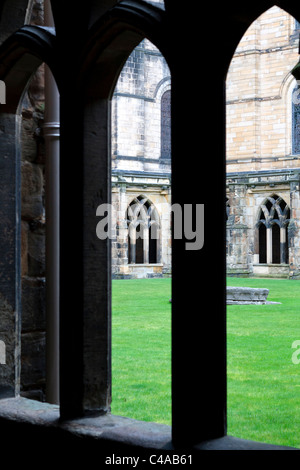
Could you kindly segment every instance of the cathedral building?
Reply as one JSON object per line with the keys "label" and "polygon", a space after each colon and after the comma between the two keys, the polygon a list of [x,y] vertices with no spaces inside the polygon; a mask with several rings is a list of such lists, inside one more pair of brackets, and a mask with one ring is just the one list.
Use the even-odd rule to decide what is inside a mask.
{"label": "cathedral building", "polygon": [[299,197],[300,169],[300,113],[298,84],[291,72],[298,61],[299,23],[281,8],[274,6],[257,18],[250,26],[237,46],[228,71],[226,83],[226,110],[227,132],[226,140],[227,152],[226,163],[227,171],[226,194],[227,242],[227,275],[296,278],[300,276],[300,203]]}
{"label": "cathedral building", "polygon": [[171,275],[171,237],[170,214],[171,192],[171,78],[169,69],[161,52],[149,40],[144,40],[134,50],[126,62],[122,70],[114,92],[112,104],[112,202],[114,209],[112,216],[112,277],[117,278],[161,277]]}

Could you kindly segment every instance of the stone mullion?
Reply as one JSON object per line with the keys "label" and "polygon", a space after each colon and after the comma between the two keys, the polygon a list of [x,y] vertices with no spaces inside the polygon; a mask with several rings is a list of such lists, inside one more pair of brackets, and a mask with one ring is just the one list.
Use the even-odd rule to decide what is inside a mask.
{"label": "stone mullion", "polygon": [[286,227],[284,226],[282,227],[280,227],[280,262],[281,264],[285,264],[286,262]]}
{"label": "stone mullion", "polygon": [[146,225],[143,225],[142,235],[143,241],[143,258],[144,264],[149,264],[149,226],[145,224]]}
{"label": "stone mullion", "polygon": [[272,228],[270,225],[266,230],[266,242],[267,260],[267,264],[272,264]]}
{"label": "stone mullion", "polygon": [[129,226],[128,232],[129,236],[130,252],[130,259],[127,261],[131,264],[135,264],[136,262],[136,229],[131,223]]}

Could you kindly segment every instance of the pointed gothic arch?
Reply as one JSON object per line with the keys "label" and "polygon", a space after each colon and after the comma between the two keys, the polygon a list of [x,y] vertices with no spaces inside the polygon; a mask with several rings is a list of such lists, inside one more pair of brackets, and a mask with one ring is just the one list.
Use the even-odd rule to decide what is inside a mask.
{"label": "pointed gothic arch", "polygon": [[284,264],[288,263],[288,241],[287,230],[290,218],[290,209],[284,199],[276,194],[267,197],[260,206],[256,226],[258,245],[259,263],[276,264]]}
{"label": "pointed gothic arch", "polygon": [[158,212],[151,200],[144,196],[140,195],[132,200],[127,209],[126,214],[126,219],[128,230],[128,264],[154,264],[159,263],[160,245],[160,225]]}

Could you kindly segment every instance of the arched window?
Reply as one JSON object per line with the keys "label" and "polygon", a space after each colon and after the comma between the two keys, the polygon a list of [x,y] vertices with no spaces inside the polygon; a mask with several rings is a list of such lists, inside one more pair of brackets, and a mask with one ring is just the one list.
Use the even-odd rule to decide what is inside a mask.
{"label": "arched window", "polygon": [[261,222],[258,229],[259,233],[259,261],[262,265],[263,264],[267,262],[266,241],[266,228],[265,224]]}
{"label": "arched window", "polygon": [[299,154],[300,152],[300,91],[298,83],[294,88],[292,94],[292,153],[295,154]]}
{"label": "arched window", "polygon": [[132,201],[128,207],[126,214],[126,217],[128,229],[128,264],[154,264],[159,262],[159,224],[159,217],[156,209],[152,202],[147,198],[143,196],[139,196]]}
{"label": "arched window", "polygon": [[284,200],[279,195],[274,195],[267,198],[260,208],[259,215],[259,219],[257,223],[259,251],[259,263],[276,264],[284,264],[288,263],[288,244],[287,229],[290,217],[290,209]]}
{"label": "arched window", "polygon": [[163,94],[161,98],[161,158],[166,159],[170,159],[171,157],[171,98],[171,91],[167,89]]}

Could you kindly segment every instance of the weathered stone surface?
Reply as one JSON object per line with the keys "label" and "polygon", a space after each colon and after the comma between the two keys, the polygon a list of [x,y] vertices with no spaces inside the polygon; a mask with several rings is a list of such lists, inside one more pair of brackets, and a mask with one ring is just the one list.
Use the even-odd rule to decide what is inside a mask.
{"label": "weathered stone surface", "polygon": [[28,270],[28,233],[29,227],[27,222],[25,221],[21,221],[21,275],[23,276],[27,274]]}
{"label": "weathered stone surface", "polygon": [[22,193],[21,197],[22,207],[22,219],[34,219],[42,216],[43,212],[42,192],[43,188],[43,176],[42,169],[37,165],[24,161],[21,166],[22,182]]}
{"label": "weathered stone surface", "polygon": [[26,334],[22,334],[22,344],[21,367],[21,390],[33,389],[44,384],[45,380],[45,332],[34,331]]}
{"label": "weathered stone surface", "polygon": [[40,278],[22,277],[22,332],[32,331],[33,329],[40,330],[40,331],[45,329],[46,316],[45,309],[45,278]]}
{"label": "weathered stone surface", "polygon": [[35,221],[30,223],[30,230],[28,233],[28,272],[29,276],[34,276],[41,277],[45,275],[45,224],[40,221]]}
{"label": "weathered stone surface", "polygon": [[226,292],[227,296],[227,304],[257,304],[278,303],[276,302],[272,302],[266,301],[269,293],[269,289],[263,288],[238,287],[233,286],[227,286]]}
{"label": "weathered stone surface", "polygon": [[[85,445],[95,439],[97,443],[97,452],[101,455],[102,445],[106,448],[106,456],[110,455],[108,449],[118,450],[118,455],[137,455],[141,452],[149,451],[153,456],[155,449],[158,457],[164,452],[168,455],[178,454],[178,448],[174,448],[171,441],[171,427],[163,424],[139,421],[132,419],[108,414],[96,417],[86,417],[69,421],[60,421],[59,416],[59,406],[46,403],[42,403],[24,398],[13,398],[0,400],[0,419],[17,427],[19,423],[39,426],[38,430],[42,433],[50,429],[55,429],[59,432],[64,431],[69,437],[78,438],[78,443],[83,441]],[[237,438],[230,436],[220,438],[202,442],[189,450],[195,458],[197,452],[204,450],[300,450],[295,448],[261,443]],[[56,433],[62,439],[64,435]]]}
{"label": "weathered stone surface", "polygon": [[15,363],[18,358],[19,350],[16,340],[16,332],[15,334],[16,327],[13,307],[8,302],[6,298],[0,293],[0,316],[1,320],[0,335],[0,340],[5,344],[5,364],[1,365],[0,370],[0,396],[13,395],[15,388]]}

